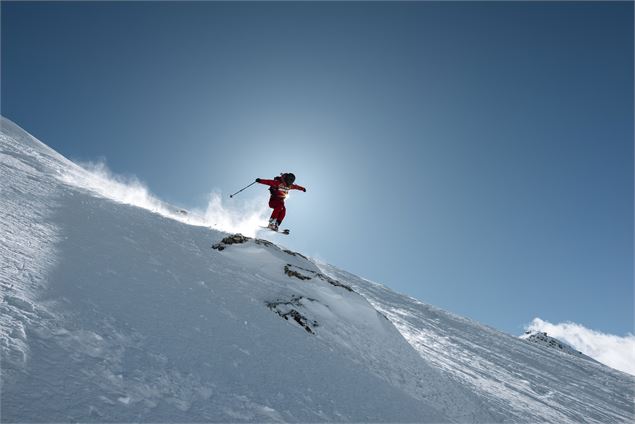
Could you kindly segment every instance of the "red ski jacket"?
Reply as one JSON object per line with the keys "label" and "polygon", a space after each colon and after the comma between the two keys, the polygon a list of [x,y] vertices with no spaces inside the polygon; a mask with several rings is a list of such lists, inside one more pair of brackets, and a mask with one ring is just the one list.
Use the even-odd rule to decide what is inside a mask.
{"label": "red ski jacket", "polygon": [[259,183],[270,186],[271,196],[281,199],[285,199],[287,197],[289,190],[296,189],[296,190],[307,191],[304,187],[294,184],[288,185],[283,181],[276,180],[258,179]]}

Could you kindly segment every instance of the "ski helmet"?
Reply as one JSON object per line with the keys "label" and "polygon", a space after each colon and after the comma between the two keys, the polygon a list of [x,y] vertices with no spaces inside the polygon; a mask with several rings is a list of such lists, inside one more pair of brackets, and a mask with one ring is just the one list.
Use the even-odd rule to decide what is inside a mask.
{"label": "ski helmet", "polygon": [[292,173],[287,173],[283,174],[283,180],[289,185],[294,183],[295,179],[295,175]]}

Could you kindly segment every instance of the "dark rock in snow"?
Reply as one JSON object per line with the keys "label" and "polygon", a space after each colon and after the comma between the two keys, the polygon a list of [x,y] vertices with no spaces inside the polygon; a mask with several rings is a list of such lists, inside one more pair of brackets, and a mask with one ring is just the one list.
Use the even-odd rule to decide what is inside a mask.
{"label": "dark rock in snow", "polygon": [[229,236],[222,239],[221,242],[212,245],[212,248],[221,251],[225,249],[229,245],[235,244],[239,244],[247,242],[251,238],[241,235],[243,234],[235,234],[230,236]]}
{"label": "dark rock in snow", "polygon": [[315,334],[313,329],[318,326],[318,322],[314,320],[310,320],[295,309],[290,306],[298,307],[298,308],[303,306],[301,300],[304,299],[313,302],[317,300],[300,296],[292,296],[288,301],[278,300],[274,302],[268,302],[267,307],[286,320],[289,320],[290,318],[306,330],[309,334]]}
{"label": "dark rock in snow", "polygon": [[262,239],[255,239],[255,243],[259,245],[263,245],[268,247],[272,247],[278,249],[279,249],[275,244],[269,241]]}
{"label": "dark rock in snow", "polygon": [[295,252],[288,250],[284,249],[283,251],[288,254],[293,256],[297,256],[302,258],[306,260],[308,260],[309,259],[305,256],[297,252]]}
{"label": "dark rock in snow", "polygon": [[545,332],[538,332],[526,331],[524,336],[520,337],[529,342],[544,346],[558,350],[565,353],[575,355],[580,357],[589,358],[581,352],[575,349],[569,345],[555,338],[551,337]]}
{"label": "dark rock in snow", "polygon": [[[321,273],[310,270],[297,266],[291,264],[287,264],[284,268],[284,272],[290,277],[294,277],[303,280],[309,280],[315,277],[320,279],[336,287],[340,287],[350,292],[355,292],[351,287],[344,284]],[[291,268],[296,268],[312,275],[305,275],[300,272]]]}
{"label": "dark rock in snow", "polygon": [[304,275],[297,271],[291,269],[290,267],[292,266],[291,264],[287,264],[284,268],[284,272],[290,277],[294,277],[299,279],[302,280],[310,280],[312,277]]}

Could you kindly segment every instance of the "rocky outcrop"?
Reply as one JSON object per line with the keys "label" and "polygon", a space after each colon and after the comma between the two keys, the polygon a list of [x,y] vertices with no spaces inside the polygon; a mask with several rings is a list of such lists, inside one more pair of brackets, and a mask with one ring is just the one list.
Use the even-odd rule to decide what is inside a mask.
{"label": "rocky outcrop", "polygon": [[[344,284],[321,273],[310,270],[297,266],[290,264],[286,264],[284,268],[285,274],[291,277],[297,278],[301,280],[309,280],[313,278],[317,278],[322,280],[336,287],[340,287],[350,292],[355,292],[351,287]],[[303,272],[297,271],[299,270]]]}
{"label": "rocky outcrop", "polygon": [[305,256],[297,252],[294,252],[289,250],[283,249],[284,252],[292,256],[295,256],[300,257],[306,260],[308,260],[309,259]]}
{"label": "rocky outcrop", "polygon": [[[318,327],[318,322],[307,317],[300,312],[304,306],[304,302],[316,302],[317,300],[307,297],[298,295],[294,295],[287,300],[281,299],[271,302],[267,302],[266,306],[285,320],[295,322],[311,334],[315,334],[315,328]],[[353,293],[352,288],[319,272],[288,263],[283,268],[285,274],[290,277],[303,281],[318,279]],[[238,234],[234,234],[224,238],[219,242],[214,244],[212,248],[216,250],[221,251],[232,245],[246,243],[252,240],[257,245],[263,246],[281,251],[291,256],[303,258],[305,260],[310,260],[302,254],[281,248],[269,241],[261,239],[254,239]]]}
{"label": "rocky outcrop", "polygon": [[247,242],[251,238],[241,235],[243,234],[235,234],[224,238],[218,243],[212,245],[212,249],[215,249],[221,251],[225,249],[229,245],[235,244],[239,244]]}
{"label": "rocky outcrop", "polygon": [[290,277],[294,277],[297,278],[301,280],[310,280],[312,277],[305,275],[304,275],[297,271],[292,269],[292,264],[288,264],[284,266],[284,273]]}
{"label": "rocky outcrop", "polygon": [[[219,242],[212,245],[212,248],[220,251],[224,250],[228,246],[234,244],[240,244],[245,243],[253,239],[238,233],[237,234],[231,235],[224,238]],[[286,249],[282,249],[275,244],[267,240],[255,238],[254,241],[255,244],[264,246],[282,251],[290,255],[300,257],[308,261],[308,258],[300,253],[291,251]]]}
{"label": "rocky outcrop", "polygon": [[292,320],[305,329],[309,334],[315,334],[314,328],[319,326],[318,325],[317,321],[309,319],[303,315],[295,308],[299,308],[303,306],[302,301],[305,300],[313,302],[317,300],[300,296],[293,296],[288,300],[278,300],[274,302],[268,302],[267,307],[286,320]]}
{"label": "rocky outcrop", "polygon": [[589,358],[581,352],[575,349],[569,345],[555,338],[548,336],[546,332],[540,332],[526,331],[524,335],[520,337],[529,342],[544,346],[549,348],[556,349],[567,354],[571,354],[576,356]]}

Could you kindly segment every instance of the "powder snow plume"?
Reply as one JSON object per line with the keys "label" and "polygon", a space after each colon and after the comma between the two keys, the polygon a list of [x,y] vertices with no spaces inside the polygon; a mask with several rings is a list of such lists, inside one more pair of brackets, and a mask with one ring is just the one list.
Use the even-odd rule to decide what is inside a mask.
{"label": "powder snow plume", "polygon": [[60,178],[66,183],[86,189],[117,202],[140,207],[169,218],[191,225],[210,227],[222,231],[232,233],[240,233],[244,235],[254,237],[261,226],[266,225],[268,212],[265,199],[258,199],[250,201],[237,202],[231,206],[224,204],[221,192],[216,190],[209,194],[206,209],[195,209],[188,211],[168,204],[158,199],[152,194],[144,183],[134,176],[125,176],[116,175],[110,171],[104,162],[86,162],[67,170]]}
{"label": "powder snow plume", "polygon": [[266,206],[266,201],[262,199],[257,199],[250,202],[243,202],[236,206],[231,207],[224,204],[220,192],[214,192],[209,195],[208,205],[204,211],[193,210],[192,217],[195,221],[201,219],[203,223],[199,224],[193,223],[195,225],[204,225],[219,229],[226,232],[237,233],[253,237],[262,226],[266,225],[268,210]]}

